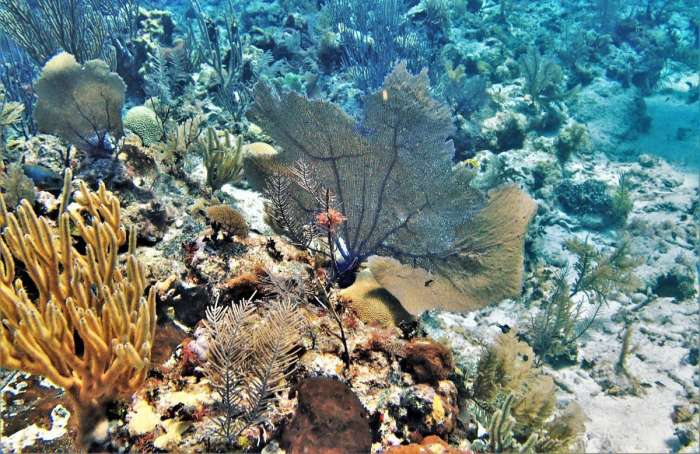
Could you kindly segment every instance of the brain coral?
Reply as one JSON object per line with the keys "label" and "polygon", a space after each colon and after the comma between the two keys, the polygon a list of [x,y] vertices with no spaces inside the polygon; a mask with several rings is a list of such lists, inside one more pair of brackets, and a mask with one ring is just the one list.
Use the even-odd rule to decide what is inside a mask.
{"label": "brain coral", "polygon": [[160,140],[162,136],[162,129],[154,111],[146,106],[134,106],[126,114],[124,118],[124,127],[130,130],[139,136],[142,140],[144,145],[148,146]]}
{"label": "brain coral", "polygon": [[222,230],[229,235],[235,235],[241,237],[247,237],[249,229],[244,217],[237,211],[231,207],[225,204],[220,204],[208,207],[205,214],[214,227]]}
{"label": "brain coral", "polygon": [[344,299],[349,300],[350,305],[357,315],[357,317],[365,323],[379,325],[383,327],[397,326],[404,321],[409,321],[414,318],[405,311],[397,299],[390,293],[379,285],[368,268],[359,272],[353,285],[344,289],[339,292],[339,296]]}

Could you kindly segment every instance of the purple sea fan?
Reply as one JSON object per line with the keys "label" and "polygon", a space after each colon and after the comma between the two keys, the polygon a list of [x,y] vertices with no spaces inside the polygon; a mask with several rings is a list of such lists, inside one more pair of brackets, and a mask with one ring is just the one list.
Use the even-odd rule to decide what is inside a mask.
{"label": "purple sea fan", "polygon": [[[499,232],[488,215],[489,229],[494,236],[484,243],[482,227],[473,225],[480,213],[494,214],[485,210],[490,198],[469,186],[469,180],[461,170],[453,167],[454,147],[449,137],[453,131],[450,109],[430,96],[426,71],[413,77],[401,63],[391,73],[380,90],[364,100],[364,116],[359,122],[331,103],[309,100],[293,92],[277,95],[266,85],[258,83],[249,117],[266,131],[282,149],[270,169],[291,169],[300,161],[309,169],[318,186],[329,189],[335,196],[336,207],[347,219],[338,230],[338,251],[342,256],[341,267],[353,268],[372,255],[391,256],[406,265],[423,267],[431,276],[425,280],[445,280],[443,288],[452,292],[451,302],[464,307],[465,277],[496,271],[485,267],[490,263],[485,257],[497,254],[504,244],[520,253],[507,255],[512,263],[498,264],[498,274],[490,278],[518,282],[501,291],[492,291],[494,298],[512,295],[514,286],[519,291],[522,272],[522,238],[534,209],[534,202],[517,189],[501,192],[499,208],[525,206],[526,210],[512,210],[518,222],[511,222],[507,208],[498,211],[502,224],[511,227]],[[308,224],[319,210],[318,201],[298,180],[292,180],[285,188],[289,200],[300,224]],[[480,233],[476,242],[467,228]],[[365,135],[359,131],[373,131]]]}

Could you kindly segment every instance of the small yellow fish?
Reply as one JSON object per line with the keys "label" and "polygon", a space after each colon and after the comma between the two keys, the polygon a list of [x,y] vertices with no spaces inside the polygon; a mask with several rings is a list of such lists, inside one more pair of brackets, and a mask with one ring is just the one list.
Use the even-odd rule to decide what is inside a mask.
{"label": "small yellow fish", "polygon": [[463,161],[463,163],[468,167],[477,170],[480,168],[480,163],[478,159],[474,158],[470,158]]}

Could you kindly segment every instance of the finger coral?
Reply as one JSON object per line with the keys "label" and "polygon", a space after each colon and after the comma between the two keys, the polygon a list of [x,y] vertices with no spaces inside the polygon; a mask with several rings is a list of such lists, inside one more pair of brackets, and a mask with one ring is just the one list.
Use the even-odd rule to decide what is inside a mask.
{"label": "finger coral", "polygon": [[[146,298],[142,298],[146,284],[143,267],[134,256],[135,237],[132,231],[125,265],[120,265],[118,248],[127,242],[126,232],[120,221],[120,205],[118,199],[102,185],[96,193],[91,191],[82,183],[72,209],[61,213],[56,226],[44,217],[37,217],[30,203],[23,199],[15,213],[8,212],[4,199],[0,195],[0,225],[3,229],[0,245],[0,320],[0,366],[43,376],[64,389],[74,404],[79,420],[81,442],[98,421],[106,401],[133,393],[143,382],[148,370],[155,329],[155,293],[152,289]],[[86,247],[83,253],[73,245],[72,231],[76,232]],[[63,201],[68,197],[69,184],[65,184]]]}

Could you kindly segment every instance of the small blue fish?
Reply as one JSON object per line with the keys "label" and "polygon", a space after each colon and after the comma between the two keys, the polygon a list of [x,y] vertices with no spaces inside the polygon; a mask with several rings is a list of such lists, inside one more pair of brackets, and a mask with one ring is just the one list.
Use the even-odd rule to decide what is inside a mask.
{"label": "small blue fish", "polygon": [[353,129],[356,133],[366,138],[375,133],[375,130],[364,125],[360,123],[356,123]]}
{"label": "small blue fish", "polygon": [[57,191],[62,189],[63,185],[63,177],[47,167],[36,164],[24,164],[22,167],[25,175],[33,181],[36,186],[43,190],[52,191]]}
{"label": "small blue fish", "polygon": [[85,139],[86,144],[88,147],[87,151],[95,157],[111,157],[116,149],[116,144],[117,140],[108,132],[102,132],[99,134],[93,134]]}

